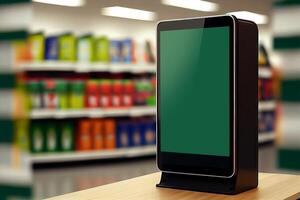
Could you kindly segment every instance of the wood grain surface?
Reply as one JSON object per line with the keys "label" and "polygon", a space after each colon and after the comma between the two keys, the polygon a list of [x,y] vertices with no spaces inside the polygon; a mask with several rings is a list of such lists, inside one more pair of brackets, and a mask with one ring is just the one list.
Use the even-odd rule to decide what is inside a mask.
{"label": "wood grain surface", "polygon": [[171,189],[161,188],[156,188],[156,183],[158,183],[160,179],[160,172],[147,175],[123,181],[93,188],[56,197],[51,198],[48,200],[117,200],[121,199],[132,200],[178,200],[176,199],[185,200],[202,200],[210,199],[219,200],[228,199],[233,200],[237,199],[248,200],[254,200],[258,199],[269,200],[279,200],[286,199],[290,200],[300,198],[300,176],[295,175],[260,173],[259,176],[259,184],[258,188],[236,195],[225,195],[188,191]]}

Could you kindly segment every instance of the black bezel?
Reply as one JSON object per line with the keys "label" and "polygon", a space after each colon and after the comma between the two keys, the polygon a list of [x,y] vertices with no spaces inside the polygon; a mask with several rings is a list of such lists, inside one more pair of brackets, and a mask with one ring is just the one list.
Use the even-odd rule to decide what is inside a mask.
{"label": "black bezel", "polygon": [[[157,165],[160,170],[168,172],[183,173],[211,176],[229,177],[235,174],[235,144],[234,140],[235,138],[234,134],[236,128],[234,124],[234,85],[235,61],[234,63],[235,55],[234,47],[235,33],[236,35],[235,26],[236,21],[233,16],[226,15],[222,16],[199,18],[165,21],[159,22],[157,26],[157,60]],[[230,96],[230,157],[188,154],[179,153],[161,152],[160,149],[160,44],[160,31],[172,30],[213,27],[221,27],[224,26],[228,26],[230,31],[229,37],[230,49]]]}

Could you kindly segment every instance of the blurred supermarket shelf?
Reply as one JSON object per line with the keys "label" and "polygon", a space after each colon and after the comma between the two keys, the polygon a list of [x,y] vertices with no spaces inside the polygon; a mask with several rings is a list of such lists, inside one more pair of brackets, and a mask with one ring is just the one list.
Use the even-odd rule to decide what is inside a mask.
{"label": "blurred supermarket shelf", "polygon": [[33,119],[57,118],[61,119],[62,118],[67,118],[88,117],[92,118],[105,117],[118,117],[127,116],[131,117],[140,116],[155,115],[156,113],[156,107],[152,106],[135,106],[137,107],[125,108],[111,108],[103,109],[99,108],[83,109],[77,109],[79,110],[73,109],[60,110],[48,109],[33,109],[30,113],[30,118]]}
{"label": "blurred supermarket shelf", "polygon": [[97,62],[93,63],[83,62],[72,62],[52,61],[47,61],[43,62],[30,62],[21,64],[16,67],[20,71],[63,71],[86,72],[106,72],[117,73],[121,72],[136,73],[155,73],[156,71],[156,66],[155,64],[143,63],[136,64],[126,63],[101,63]]}
{"label": "blurred supermarket shelf", "polygon": [[259,111],[270,111],[275,110],[276,106],[276,101],[274,100],[269,100],[265,101],[259,101]]}
{"label": "blurred supermarket shelf", "polygon": [[16,168],[0,166],[0,184],[8,185],[19,186],[28,185],[32,183],[32,174],[30,170],[28,169]]}
{"label": "blurred supermarket shelf", "polygon": [[267,67],[259,67],[258,74],[259,78],[271,78],[272,76],[272,69]]}
{"label": "blurred supermarket shelf", "polygon": [[273,132],[259,132],[258,135],[258,140],[259,144],[265,143],[267,142],[271,142],[275,140],[275,133]]}
{"label": "blurred supermarket shelf", "polygon": [[109,150],[90,151],[80,152],[72,152],[64,153],[60,152],[56,153],[47,153],[35,154],[31,156],[31,162],[34,164],[50,163],[61,162],[80,161],[95,160],[121,158],[130,158],[148,156],[155,155],[156,153],[156,148],[155,144],[150,146],[146,146],[134,147],[124,148]]}

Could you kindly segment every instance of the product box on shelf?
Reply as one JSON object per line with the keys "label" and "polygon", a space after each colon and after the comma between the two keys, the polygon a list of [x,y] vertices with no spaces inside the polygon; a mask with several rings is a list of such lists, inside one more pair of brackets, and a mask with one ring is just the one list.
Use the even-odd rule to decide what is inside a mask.
{"label": "product box on shelf", "polygon": [[110,57],[109,52],[110,44],[108,38],[103,36],[96,39],[95,52],[95,60],[101,62],[108,62],[110,61]]}
{"label": "product box on shelf", "polygon": [[100,150],[105,148],[104,143],[105,138],[104,137],[104,124],[103,120],[99,119],[93,119],[91,120],[92,128],[91,132],[92,136],[92,146],[94,150]]}
{"label": "product box on shelf", "polygon": [[77,45],[77,60],[80,62],[91,62],[95,60],[95,41],[92,35],[90,34],[86,35],[85,35],[78,38]]}
{"label": "product box on shelf", "polygon": [[92,124],[91,124],[89,119],[83,119],[85,120],[80,120],[78,124],[78,132],[76,136],[76,150],[82,151],[91,150],[92,150],[92,138],[91,136]]}
{"label": "product box on shelf", "polygon": [[116,148],[116,125],[115,120],[111,119],[106,119],[104,122],[104,145],[106,149],[112,149]]}
{"label": "product box on shelf", "polygon": [[28,41],[29,41],[31,56],[32,60],[35,61],[40,61],[44,60],[45,43],[45,39],[43,33],[38,33],[29,35]]}
{"label": "product box on shelf", "polygon": [[54,61],[58,60],[59,50],[58,37],[56,36],[50,36],[45,39],[45,60],[54,60]]}
{"label": "product box on shelf", "polygon": [[60,124],[60,128],[61,128],[59,132],[59,142],[60,150],[63,151],[73,151],[75,147],[74,141],[75,139],[75,132],[73,123],[69,121],[62,121]]}
{"label": "product box on shelf", "polygon": [[132,63],[133,61],[134,47],[132,39],[128,38],[129,39],[126,39],[122,41],[121,42],[121,61],[125,62],[126,63]]}
{"label": "product box on shelf", "polygon": [[118,40],[111,40],[110,43],[110,50],[109,48],[110,56],[110,61],[113,63],[122,61],[121,60],[121,52],[122,42]]}
{"label": "product box on shelf", "polygon": [[76,61],[76,49],[77,51],[76,44],[76,39],[74,35],[70,33],[65,33],[67,34],[60,35],[58,40],[59,42],[59,60],[62,61]]}
{"label": "product box on shelf", "polygon": [[31,123],[29,132],[30,136],[30,149],[32,153],[40,153],[45,151],[46,149],[46,139],[43,128],[43,124],[40,122],[35,122],[35,121]]}

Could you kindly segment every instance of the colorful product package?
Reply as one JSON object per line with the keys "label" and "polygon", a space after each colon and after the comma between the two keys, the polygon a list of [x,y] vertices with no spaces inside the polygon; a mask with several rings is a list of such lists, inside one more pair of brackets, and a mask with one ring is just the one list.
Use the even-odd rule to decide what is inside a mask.
{"label": "colorful product package", "polygon": [[133,102],[134,96],[135,91],[134,82],[130,80],[123,80],[123,99],[122,101],[124,106],[127,107],[133,106]]}
{"label": "colorful product package", "polygon": [[37,34],[33,34],[29,35],[29,38],[28,38],[30,46],[31,56],[32,60],[35,61],[39,62],[44,60],[45,43],[44,45],[45,40],[44,35],[41,33],[35,33]]}
{"label": "colorful product package", "polygon": [[45,60],[58,60],[59,48],[58,41],[58,37],[56,36],[50,36],[52,37],[47,37],[45,40]]}
{"label": "colorful product package", "polygon": [[37,80],[27,81],[27,90],[29,99],[28,104],[29,109],[42,108],[42,85],[40,81]]}
{"label": "colorful product package", "polygon": [[63,151],[73,151],[74,149],[74,131],[73,124],[70,122],[63,122],[60,127],[59,142],[60,150]]}
{"label": "colorful product package", "polygon": [[142,127],[140,122],[138,121],[133,121],[131,122],[130,123],[130,132],[131,130],[130,137],[130,146],[138,146],[142,145]]}
{"label": "colorful product package", "polygon": [[85,103],[85,107],[91,108],[95,108],[100,107],[100,92],[99,85],[98,81],[92,80],[88,80],[86,84],[86,90]]}
{"label": "colorful product package", "polygon": [[122,41],[121,50],[121,61],[126,62],[124,63],[129,63],[133,62],[133,43],[132,39],[126,39]]}
{"label": "colorful product package", "polygon": [[44,107],[50,109],[54,109],[58,107],[58,97],[56,91],[56,84],[55,80],[51,79],[48,79],[43,82],[43,99]]}
{"label": "colorful product package", "polygon": [[112,105],[112,90],[111,81],[106,79],[102,79],[104,80],[100,80],[100,106],[104,108],[111,107]]}
{"label": "colorful product package", "polygon": [[56,81],[56,91],[58,100],[58,108],[61,109],[65,109],[69,108],[69,85],[67,81],[62,79]]}
{"label": "colorful product package", "polygon": [[151,120],[146,120],[142,122],[142,145],[154,145],[156,142],[156,126],[155,121]]}
{"label": "colorful product package", "polygon": [[76,61],[76,40],[75,36],[69,33],[67,34],[66,34],[59,36],[59,60],[64,61]]}
{"label": "colorful product package", "polygon": [[48,124],[47,124],[45,129],[46,143],[46,151],[49,152],[54,152],[58,151],[59,148],[58,143],[58,131],[57,127],[55,123],[50,123]]}
{"label": "colorful product package", "polygon": [[90,150],[92,149],[92,143],[91,128],[91,124],[89,119],[79,120],[79,131],[77,135],[76,141],[77,145],[76,144],[77,148],[76,149],[81,151]]}
{"label": "colorful product package", "polygon": [[129,122],[122,121],[117,123],[117,131],[116,144],[118,148],[127,147],[131,146],[130,145],[130,129]]}
{"label": "colorful product package", "polygon": [[29,127],[29,120],[27,119],[16,119],[14,123],[14,136],[15,134],[14,142],[17,146],[17,147],[26,152],[30,149],[29,146],[29,141],[31,141],[29,137],[29,131],[28,133]]}
{"label": "colorful product package", "polygon": [[101,37],[96,40],[95,51],[95,60],[101,62],[109,62],[110,60],[110,55],[109,57],[110,51],[110,45],[109,41],[107,37]]}
{"label": "colorful product package", "polygon": [[79,38],[78,37],[77,46],[78,50],[77,51],[77,60],[80,62],[91,62],[95,60],[95,43],[94,39],[92,35],[86,35]]}
{"label": "colorful product package", "polygon": [[91,119],[92,127],[92,143],[93,149],[98,150],[104,149],[104,128],[103,121],[99,119],[93,119],[92,121]]}
{"label": "colorful product package", "polygon": [[116,146],[116,125],[115,120],[111,119],[106,119],[104,122],[104,136],[105,142],[104,140],[104,145],[106,149],[114,149]]}
{"label": "colorful product package", "polygon": [[122,103],[123,97],[122,99],[123,91],[123,84],[121,80],[114,80],[112,83],[112,93],[113,91],[112,98],[112,105],[115,107],[119,107],[123,105],[123,101]]}
{"label": "colorful product package", "polygon": [[82,80],[75,80],[71,82],[70,83],[70,107],[72,108],[79,109],[84,107],[84,103],[85,87],[85,82]]}
{"label": "colorful product package", "polygon": [[40,153],[45,151],[46,141],[44,132],[42,123],[41,122],[33,121],[30,125],[30,148],[32,153]]}
{"label": "colorful product package", "polygon": [[110,50],[109,48],[110,56],[110,60],[112,63],[116,62],[120,62],[121,60],[121,48],[122,44],[121,41],[115,40],[111,40],[110,43]]}

